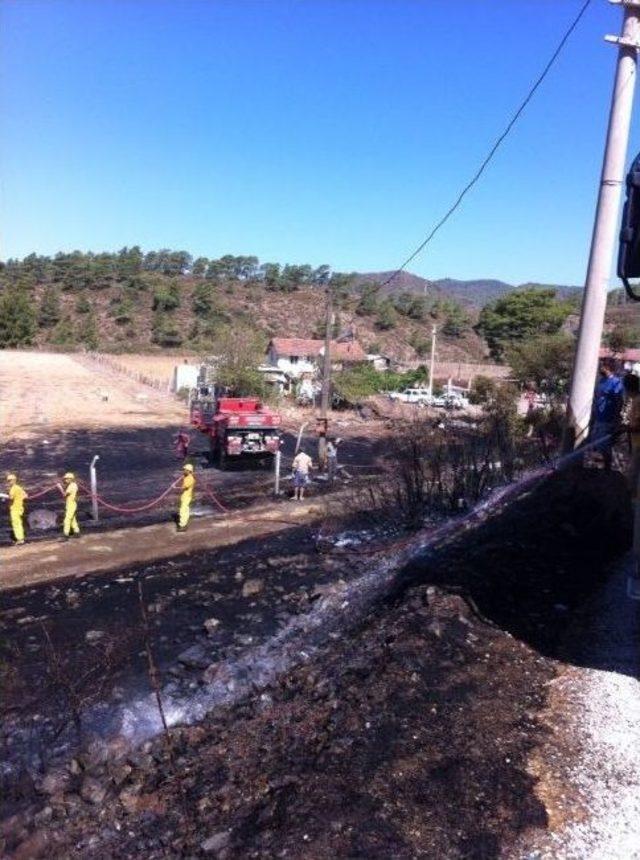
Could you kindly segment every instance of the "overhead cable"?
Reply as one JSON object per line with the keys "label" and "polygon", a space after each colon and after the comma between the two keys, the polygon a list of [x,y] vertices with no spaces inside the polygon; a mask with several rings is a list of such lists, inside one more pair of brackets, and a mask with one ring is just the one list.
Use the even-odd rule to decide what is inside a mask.
{"label": "overhead cable", "polygon": [[592,0],[585,0],[578,13],[568,28],[542,71],[513,115],[502,133],[495,142],[487,155],[472,178],[462,190],[453,204],[436,224],[428,235],[382,285],[384,287],[390,283],[420,254],[459,207],[465,197],[478,181],[502,144],[509,134],[552,68],[575,29],[591,4]]}

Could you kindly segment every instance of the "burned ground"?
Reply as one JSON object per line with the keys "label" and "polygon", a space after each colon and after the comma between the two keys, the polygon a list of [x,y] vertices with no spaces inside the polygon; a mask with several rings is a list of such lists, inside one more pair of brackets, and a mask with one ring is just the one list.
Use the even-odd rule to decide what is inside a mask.
{"label": "burned ground", "polygon": [[[396,589],[346,636],[334,635],[332,645],[233,707],[218,709],[192,728],[173,729],[171,755],[162,737],[119,760],[80,755],[56,781],[33,786],[37,791],[5,825],[7,848],[23,856],[51,856],[166,857],[200,853],[230,858],[261,857],[495,857],[527,828],[545,825],[545,809],[536,798],[526,759],[545,733],[535,720],[560,659],[570,659],[571,622],[605,574],[608,561],[625,549],[628,536],[628,503],[619,476],[579,472],[570,479],[554,479],[454,545],[411,564]],[[282,599],[284,612],[301,611],[313,598],[313,587],[324,563],[326,583],[367,568],[366,552],[319,557],[309,536],[287,534],[259,547],[240,547],[214,562],[223,575],[212,587],[223,595],[240,569],[244,580],[262,578],[264,598],[256,597],[248,613],[246,635],[268,636]],[[189,640],[161,643],[168,630],[197,633],[210,610],[198,605],[213,558],[192,557],[178,579],[159,565],[144,588],[149,603],[162,603],[162,592],[186,591],[154,620],[154,647],[164,668],[170,668],[169,654]],[[87,595],[86,627],[101,603]],[[194,689],[203,680],[193,668]],[[244,560],[235,562],[234,552],[245,552]],[[229,639],[230,649],[244,645]]]}

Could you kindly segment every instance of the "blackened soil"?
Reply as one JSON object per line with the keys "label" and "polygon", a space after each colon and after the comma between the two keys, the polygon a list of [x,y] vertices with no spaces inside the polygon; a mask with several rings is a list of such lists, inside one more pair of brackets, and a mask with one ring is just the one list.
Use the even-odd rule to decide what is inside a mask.
{"label": "blackened soil", "polygon": [[[197,727],[174,730],[172,756],[161,738],[126,763],[100,762],[74,774],[65,789],[48,797],[46,819],[21,816],[8,827],[8,850],[21,843],[22,856],[65,856],[145,857],[212,856],[231,858],[494,858],[527,828],[544,826],[546,818],[526,769],[527,754],[542,739],[535,715],[544,703],[545,683],[554,676],[570,619],[606,575],[606,562],[625,549],[628,538],[628,503],[620,476],[594,472],[559,476],[458,544],[411,566],[398,589],[349,635],[338,639],[319,657],[283,676],[277,685],[258,692],[241,705],[213,714]],[[94,780],[106,792],[101,802],[92,803],[86,781]]]}

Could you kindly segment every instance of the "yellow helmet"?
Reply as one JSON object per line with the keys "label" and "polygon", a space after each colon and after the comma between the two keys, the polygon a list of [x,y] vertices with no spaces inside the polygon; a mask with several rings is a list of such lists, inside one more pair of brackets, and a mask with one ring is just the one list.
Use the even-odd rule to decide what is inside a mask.
{"label": "yellow helmet", "polygon": [[10,473],[6,475],[6,481],[9,483],[14,483],[17,481],[17,477],[14,473]]}
{"label": "yellow helmet", "polygon": [[68,472],[63,475],[63,480],[67,480],[71,481],[75,480],[75,476],[73,472]]}
{"label": "yellow helmet", "polygon": [[186,472],[192,473],[194,470],[193,464],[188,463],[183,465],[183,470]]}

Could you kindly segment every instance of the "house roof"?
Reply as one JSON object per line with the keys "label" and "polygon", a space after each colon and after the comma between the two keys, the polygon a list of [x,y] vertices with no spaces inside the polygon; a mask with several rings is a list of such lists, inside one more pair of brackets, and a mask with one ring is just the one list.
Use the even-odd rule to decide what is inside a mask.
{"label": "house roof", "polygon": [[628,348],[620,352],[615,353],[607,348],[600,348],[600,358],[612,356],[622,361],[635,362],[640,362],[640,349],[636,348]]}
{"label": "house roof", "polygon": [[[324,341],[319,339],[291,338],[273,338],[270,344],[278,354],[289,356],[308,356],[312,357],[321,355],[324,350]],[[332,358],[336,360],[358,362],[366,360],[366,355],[361,345],[356,341],[350,341],[344,342],[332,341],[330,347]]]}

